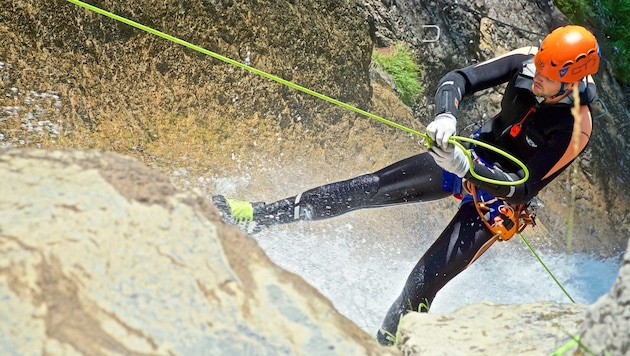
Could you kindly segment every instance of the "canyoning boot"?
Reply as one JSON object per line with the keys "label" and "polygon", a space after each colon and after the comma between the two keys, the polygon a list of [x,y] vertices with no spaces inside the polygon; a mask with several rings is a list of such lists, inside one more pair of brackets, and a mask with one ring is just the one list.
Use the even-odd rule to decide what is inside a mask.
{"label": "canyoning boot", "polygon": [[236,226],[248,234],[254,234],[259,232],[265,228],[266,226],[256,219],[257,214],[264,205],[264,203],[252,203],[240,200],[226,198],[220,194],[212,197],[212,202],[220,213],[222,220],[227,223]]}
{"label": "canyoning boot", "polygon": [[221,195],[217,195],[212,198],[212,202],[219,211],[224,222],[237,226],[242,230],[250,234],[258,233],[265,228],[274,225],[291,223],[301,220],[310,220],[313,215],[312,208],[309,204],[305,204],[299,205],[297,197],[292,197],[280,200],[270,204],[266,204],[262,202],[251,203],[246,201],[226,198]]}

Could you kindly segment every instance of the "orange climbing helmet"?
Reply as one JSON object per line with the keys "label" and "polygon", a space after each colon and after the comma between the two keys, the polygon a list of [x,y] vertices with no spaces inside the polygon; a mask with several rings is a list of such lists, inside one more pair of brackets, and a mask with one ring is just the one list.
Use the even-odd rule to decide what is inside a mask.
{"label": "orange climbing helmet", "polygon": [[589,75],[597,73],[600,60],[600,50],[596,39],[593,34],[584,27],[573,25],[561,27],[556,29],[546,36],[536,54],[534,61],[537,71],[548,78],[565,83],[575,82]]}

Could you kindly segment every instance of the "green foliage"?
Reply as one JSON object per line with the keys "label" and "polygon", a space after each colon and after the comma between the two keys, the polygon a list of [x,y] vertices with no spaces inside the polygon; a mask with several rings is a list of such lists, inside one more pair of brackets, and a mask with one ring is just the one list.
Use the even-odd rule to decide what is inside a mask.
{"label": "green foliage", "polygon": [[630,83],[630,0],[598,0],[594,1],[586,0],[557,0],[555,3],[562,12],[568,16],[571,22],[587,26],[594,29],[598,34],[598,40],[607,59],[611,62],[614,77],[621,83]]}
{"label": "green foliage", "polygon": [[573,23],[582,24],[586,24],[594,15],[589,1],[585,0],[556,0],[555,4]]}
{"label": "green foliage", "polygon": [[421,69],[415,61],[409,48],[401,42],[398,42],[391,53],[381,53],[375,50],[372,56],[375,62],[383,68],[385,72],[392,76],[396,85],[401,101],[407,105],[412,106],[417,98],[422,94],[422,88],[419,82],[419,77],[422,73]]}

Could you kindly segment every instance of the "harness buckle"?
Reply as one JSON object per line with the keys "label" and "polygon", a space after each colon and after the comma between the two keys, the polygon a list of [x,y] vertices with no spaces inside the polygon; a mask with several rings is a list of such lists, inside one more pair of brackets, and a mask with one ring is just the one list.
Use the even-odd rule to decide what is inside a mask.
{"label": "harness buckle", "polygon": [[464,189],[473,196],[473,202],[480,217],[490,232],[501,241],[506,241],[512,238],[514,234],[522,232],[528,225],[535,226],[535,211],[529,209],[528,204],[510,205],[504,201],[498,206],[497,211],[493,217],[487,213],[489,209],[486,203],[478,200],[476,188],[470,181],[464,181]]}

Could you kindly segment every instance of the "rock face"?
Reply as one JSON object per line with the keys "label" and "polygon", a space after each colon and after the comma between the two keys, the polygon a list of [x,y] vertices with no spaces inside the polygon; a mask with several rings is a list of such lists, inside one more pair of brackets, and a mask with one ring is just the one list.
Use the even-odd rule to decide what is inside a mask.
{"label": "rock face", "polygon": [[[447,315],[438,315],[422,313],[409,313],[402,320],[400,328],[400,350],[405,355],[548,355],[560,349],[556,355],[630,355],[630,340],[628,333],[630,326],[630,247],[625,254],[623,263],[616,281],[609,293],[590,306],[575,304],[541,303],[518,305],[501,305],[482,303],[466,306]],[[579,337],[579,343],[571,341],[575,336]]]}
{"label": "rock face", "polygon": [[50,354],[55,355],[141,355],[234,355],[327,354],[350,355],[388,354],[372,338],[334,309],[330,302],[300,278],[275,266],[252,239],[236,229],[220,223],[216,211],[206,200],[177,190],[163,176],[133,160],[115,154],[73,151],[11,150],[0,152],[0,260],[0,348],[4,355]]}
{"label": "rock face", "polygon": [[[627,331],[630,330],[630,246],[624,255],[625,256],[616,281],[608,294],[603,296],[594,304],[590,308],[585,320],[580,329],[580,340],[590,351],[596,355],[626,355],[630,354],[630,338]],[[587,351],[582,353],[589,354]],[[574,350],[579,349],[576,346]]]}

